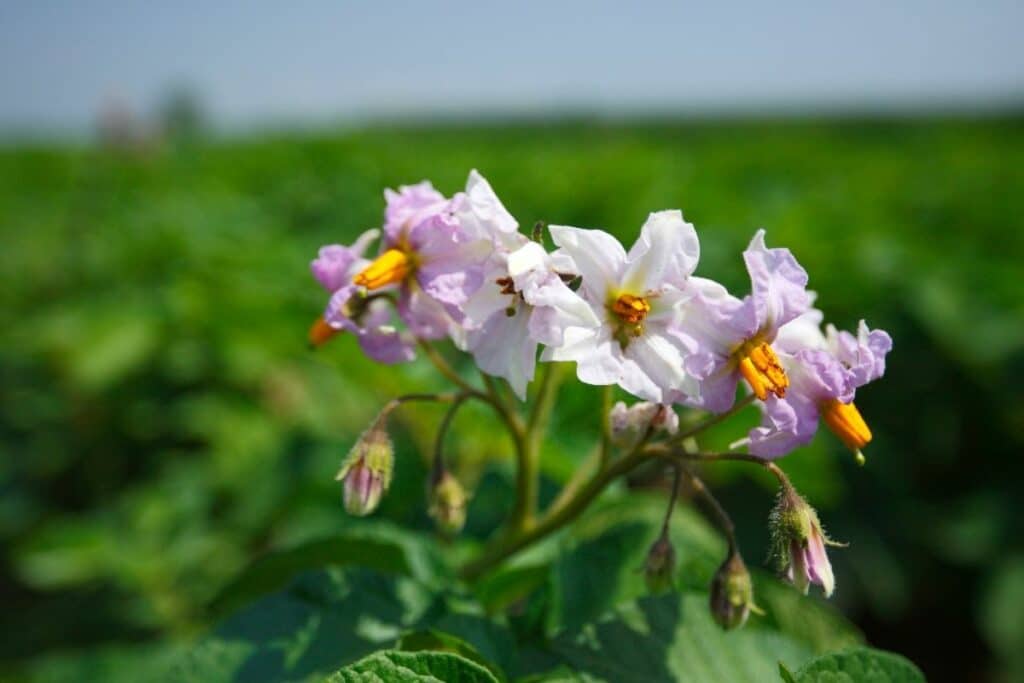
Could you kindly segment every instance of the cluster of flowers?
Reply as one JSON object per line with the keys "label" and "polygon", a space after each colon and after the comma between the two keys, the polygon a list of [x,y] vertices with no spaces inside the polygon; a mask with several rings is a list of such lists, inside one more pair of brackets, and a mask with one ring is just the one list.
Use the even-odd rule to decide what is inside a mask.
{"label": "cluster of flowers", "polygon": [[[889,334],[860,323],[856,334],[821,326],[824,318],[807,286],[807,273],[788,249],[766,247],[764,230],[758,231],[742,255],[751,279],[751,293],[740,299],[712,280],[694,275],[701,251],[696,231],[677,209],[651,213],[628,253],[615,237],[601,230],[554,225],[548,227],[556,249],[549,253],[538,240],[525,236],[484,177],[472,170],[464,190],[447,199],[428,182],[387,191],[384,229],[367,231],[351,246],[325,245],[311,265],[314,276],[331,295],[323,315],[310,330],[311,341],[319,345],[341,330],[354,334],[368,357],[387,364],[413,360],[417,341],[447,338],[472,355],[483,372],[506,379],[520,398],[525,398],[539,354],[541,361],[575,361],[579,380],[592,385],[616,385],[642,400],[661,405],[679,404],[721,414],[731,409],[743,380],[761,405],[762,419],[743,442],[753,456],[775,459],[810,441],[822,421],[857,455],[872,437],[853,401],[856,389],[884,374],[886,356],[892,345]],[[380,253],[371,261],[363,255],[379,236]]]}

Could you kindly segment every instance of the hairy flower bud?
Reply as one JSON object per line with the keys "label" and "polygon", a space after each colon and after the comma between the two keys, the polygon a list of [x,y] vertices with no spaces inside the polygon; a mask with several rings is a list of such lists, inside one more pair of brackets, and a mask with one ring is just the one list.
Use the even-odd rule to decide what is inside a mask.
{"label": "hairy flower bud", "polygon": [[648,590],[653,593],[662,593],[673,587],[676,564],[676,555],[675,550],[667,534],[663,532],[661,536],[653,543],[648,552],[644,567],[644,578]]}
{"label": "hairy flower bud", "polygon": [[614,405],[609,414],[610,437],[613,443],[621,448],[628,449],[633,447],[642,439],[649,429],[654,430],[663,430],[670,434],[676,433],[678,426],[678,416],[670,407],[644,401],[636,403],[628,408],[624,402],[620,401]]}
{"label": "hairy flower bud", "polygon": [[737,549],[731,548],[727,558],[715,573],[710,586],[710,610],[715,621],[724,629],[729,630],[742,626],[746,621],[751,610],[755,608],[753,602],[753,589],[750,575],[742,558]]}
{"label": "hairy flower bud", "polygon": [[393,471],[394,450],[391,440],[386,431],[385,419],[382,414],[360,437],[350,451],[335,479],[343,482],[343,497],[346,510],[353,515],[364,516],[373,512],[390,485]]}
{"label": "hairy flower bud", "polygon": [[787,482],[780,492],[777,504],[771,515],[770,522],[773,541],[773,554],[781,572],[804,594],[808,592],[810,584],[815,583],[821,586],[826,598],[832,595],[835,585],[834,576],[826,551],[826,545],[841,546],[828,538],[821,525],[816,511]]}
{"label": "hairy flower bud", "polygon": [[428,512],[443,533],[453,535],[459,533],[465,524],[467,496],[459,481],[446,470],[442,470],[440,475],[432,477],[432,487],[429,495],[430,503]]}

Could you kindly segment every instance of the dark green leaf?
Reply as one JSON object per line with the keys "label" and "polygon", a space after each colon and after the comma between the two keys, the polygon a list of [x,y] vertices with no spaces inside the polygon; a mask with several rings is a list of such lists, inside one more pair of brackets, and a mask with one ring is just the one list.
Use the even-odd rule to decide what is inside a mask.
{"label": "dark green leaf", "polygon": [[300,575],[285,590],[262,598],[229,618],[208,638],[178,664],[171,677],[171,681],[264,681],[301,680],[317,674],[323,675],[370,653],[393,644],[403,632],[418,626],[434,602],[434,594],[414,580],[380,574],[361,568],[349,567]]}
{"label": "dark green leaf", "polygon": [[650,683],[682,681],[692,683],[728,681],[732,683],[759,683],[775,679],[779,660],[792,666],[806,660],[812,653],[807,646],[780,633],[750,626],[731,632],[723,632],[709,615],[706,594],[688,594],[645,598],[618,608],[610,618],[585,626],[579,633],[562,635],[555,640],[554,647],[573,669],[608,683]]}
{"label": "dark green leaf", "polygon": [[492,663],[488,661],[466,641],[447,633],[434,629],[409,633],[402,636],[396,646],[399,650],[407,652],[432,651],[452,652],[475,662],[488,669],[500,681],[506,680],[504,674]]}
{"label": "dark green leaf", "polygon": [[222,591],[211,607],[213,614],[223,616],[260,596],[281,588],[293,577],[303,571],[325,567],[353,564],[391,574],[416,577],[426,581],[437,573],[436,563],[431,556],[432,550],[428,540],[415,538],[411,535],[377,526],[372,535],[366,531],[312,542],[290,549],[269,554],[258,560]]}
{"label": "dark green leaf", "polygon": [[415,652],[386,651],[374,654],[339,671],[325,679],[325,683],[498,683],[497,679],[485,668],[457,654],[441,652]]}
{"label": "dark green leaf", "polygon": [[925,677],[914,664],[902,656],[869,648],[856,648],[845,651],[820,656],[801,667],[792,677],[794,683],[924,683]]}

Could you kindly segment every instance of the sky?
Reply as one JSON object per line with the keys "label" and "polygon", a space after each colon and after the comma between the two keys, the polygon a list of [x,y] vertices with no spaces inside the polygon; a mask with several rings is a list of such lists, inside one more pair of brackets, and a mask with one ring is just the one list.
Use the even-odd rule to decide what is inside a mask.
{"label": "sky", "polygon": [[284,124],[309,124],[390,116],[530,115],[575,110],[601,114],[727,112],[989,109],[1024,103],[1024,1],[922,1],[842,3],[817,0],[777,0],[763,3],[609,2],[602,0],[556,2],[461,0],[427,2],[326,0],[144,3],[121,0],[65,2],[40,0],[0,5],[0,130],[89,130],[101,110],[113,101],[141,114],[151,113],[172,88],[192,89],[215,124],[224,128]]}

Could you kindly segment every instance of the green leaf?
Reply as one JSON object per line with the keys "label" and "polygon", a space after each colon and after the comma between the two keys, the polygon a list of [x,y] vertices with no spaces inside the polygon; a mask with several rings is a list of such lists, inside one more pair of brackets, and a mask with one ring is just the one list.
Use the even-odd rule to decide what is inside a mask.
{"label": "green leaf", "polygon": [[445,652],[418,652],[384,651],[372,655],[329,676],[324,683],[498,683],[497,679],[485,668],[459,655]]}
{"label": "green leaf", "polygon": [[779,673],[784,683],[796,683],[794,675],[784,663],[779,662]]}
{"label": "green leaf", "polygon": [[474,593],[483,605],[492,613],[504,610],[514,603],[524,598],[544,583],[550,575],[550,563],[543,564],[503,566],[487,575],[473,587]]}
{"label": "green leaf", "polygon": [[820,656],[801,667],[792,677],[793,683],[924,683],[925,677],[915,665],[904,657],[895,654],[869,648],[855,648],[840,652]]}
{"label": "green leaf", "polygon": [[371,532],[353,532],[342,536],[314,541],[289,549],[269,554],[259,559],[222,591],[210,606],[212,614],[223,616],[260,596],[281,588],[292,578],[303,571],[330,566],[357,565],[389,574],[413,576],[425,581],[432,579],[439,572],[430,541],[381,526],[375,526]]}
{"label": "green leaf", "polygon": [[807,645],[780,633],[748,625],[738,631],[724,632],[715,624],[709,613],[706,594],[689,593],[646,598],[621,606],[609,618],[586,626],[577,633],[567,633],[555,639],[553,647],[573,669],[601,681],[612,683],[656,683],[662,681],[757,683],[775,679],[779,660],[791,665],[805,661],[812,653]]}
{"label": "green leaf", "polygon": [[[556,629],[575,630],[601,616],[616,605],[648,595],[641,570],[650,544],[658,533],[665,502],[662,497],[635,494],[599,506],[595,512],[586,516],[576,530],[577,541],[565,549],[552,570],[556,597],[552,625]],[[801,594],[769,573],[751,567],[755,583],[755,602],[767,612],[767,617],[751,617],[751,626],[770,627],[809,645],[815,654],[863,644],[862,634],[829,604]],[[679,560],[676,585],[682,590],[705,592],[713,572],[724,557],[724,544],[694,510],[682,509],[674,515],[670,531]]]}
{"label": "green leaf", "polygon": [[758,625],[773,626],[782,632],[806,643],[818,654],[861,645],[865,642],[862,633],[826,601],[803,595],[792,587],[766,572],[751,570],[755,588],[755,601],[767,614],[763,617],[752,617]]}
{"label": "green leaf", "polygon": [[438,630],[432,629],[409,633],[402,636],[396,646],[400,650],[406,652],[435,651],[454,653],[473,661],[488,669],[500,681],[506,680],[504,674],[492,663],[487,660],[471,645],[462,639]]}
{"label": "green leaf", "polygon": [[1007,660],[1016,660],[1019,664],[1024,665],[1024,620],[1020,619],[1022,605],[1024,605],[1024,556],[1015,556],[1007,559],[995,568],[989,581],[979,609],[982,631],[993,650]]}
{"label": "green leaf", "polygon": [[300,575],[285,590],[264,597],[229,618],[209,637],[179,662],[170,675],[170,681],[265,681],[304,680],[317,674],[321,676],[395,642],[403,632],[420,626],[435,602],[434,593],[411,578],[390,576],[357,567],[346,567]]}
{"label": "green leaf", "polygon": [[[552,617],[551,629],[574,629],[599,617],[618,604],[647,594],[642,571],[649,546],[656,538],[664,512],[665,500],[663,496],[633,494],[598,504],[573,529],[574,539],[554,565],[555,611]],[[680,509],[673,518],[670,535],[680,561],[679,575],[688,587],[704,589],[718,563],[724,556],[724,544],[697,513],[690,509]]]}

